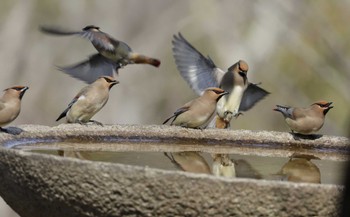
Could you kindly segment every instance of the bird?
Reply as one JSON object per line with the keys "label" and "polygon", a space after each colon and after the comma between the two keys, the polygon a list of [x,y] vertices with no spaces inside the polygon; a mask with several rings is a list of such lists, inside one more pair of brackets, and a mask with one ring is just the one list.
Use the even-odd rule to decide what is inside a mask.
{"label": "bird", "polygon": [[203,94],[204,90],[209,87],[218,87],[230,93],[229,94],[221,98],[217,105],[217,112],[218,116],[216,120],[216,128],[228,128],[232,117],[238,117],[242,112],[250,109],[259,101],[270,93],[258,86],[260,84],[253,84],[248,81],[247,74],[249,67],[246,61],[240,60],[228,68],[227,72],[225,72],[216,66],[212,59],[203,55],[184,38],[180,32],[178,35],[174,35],[172,40],[173,48],[173,55],[178,69],[181,75],[191,88],[193,90],[199,95]]}
{"label": "bird", "polygon": [[93,25],[88,25],[80,31],[69,31],[58,27],[48,26],[41,26],[39,27],[42,32],[47,34],[63,36],[76,35],[88,39],[96,49],[99,52],[90,56],[89,59],[67,67],[58,67],[58,69],[74,77],[84,81],[89,84],[95,81],[98,77],[106,75],[107,76],[113,76],[114,74],[118,74],[118,69],[129,64],[149,64],[158,68],[160,64],[160,60],[137,53],[133,52],[131,48],[124,42],[118,40],[99,29],[101,28]]}
{"label": "bird", "polygon": [[164,125],[171,119],[173,119],[170,125],[175,125],[184,127],[189,128],[197,128],[204,129],[208,124],[212,118],[215,114],[216,106],[217,101],[222,97],[229,93],[219,88],[213,87],[211,88],[207,88],[202,95],[195,99],[187,103],[180,108],[176,110],[174,114],[163,122]]}
{"label": "bird", "polygon": [[325,116],[332,107],[333,109],[332,102],[327,102],[322,100],[314,103],[309,106],[310,107],[305,108],[285,106],[278,105],[272,110],[282,113],[285,119],[285,121],[293,133],[297,133],[303,135],[308,135],[313,134],[320,130],[323,125],[325,120]]}
{"label": "bird", "polygon": [[76,123],[85,124],[89,122],[92,122],[97,124],[102,125],[101,123],[90,119],[99,111],[100,111],[107,102],[109,97],[109,90],[115,85],[120,83],[112,77],[108,76],[102,76],[95,81],[91,84],[83,88],[74,98],[67,107],[60,115],[56,120],[57,122],[64,117],[66,117],[67,123]]}
{"label": "bird", "polygon": [[3,128],[2,127],[10,123],[17,118],[20,113],[21,107],[21,101],[25,93],[29,88],[30,87],[24,86],[14,86],[4,90],[4,94],[3,95],[0,99],[0,130],[4,132],[8,132],[9,131]]}

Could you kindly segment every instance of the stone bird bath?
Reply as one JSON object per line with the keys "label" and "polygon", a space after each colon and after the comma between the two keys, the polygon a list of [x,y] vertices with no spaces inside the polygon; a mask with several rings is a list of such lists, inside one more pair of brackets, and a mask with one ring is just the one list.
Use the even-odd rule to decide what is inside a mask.
{"label": "stone bird bath", "polygon": [[[159,152],[200,151],[215,153],[227,153],[287,157],[296,152],[303,154],[311,154],[321,159],[340,161],[348,159],[349,149],[349,139],[342,137],[323,136],[315,140],[296,140],[288,133],[260,131],[235,130],[194,130],[168,126],[115,125],[102,127],[93,125],[85,126],[74,124],[69,125],[64,124],[54,127],[28,125],[18,126],[25,131],[18,135],[0,134],[0,195],[22,217],[49,216],[53,217],[72,216],[243,216],[336,216],[340,209],[343,186],[328,184],[312,184],[238,178],[223,178],[210,175],[164,170],[146,167],[76,159],[26,151],[32,147],[39,147],[49,150],[99,151],[148,151]],[[116,144],[122,140],[124,145]]]}

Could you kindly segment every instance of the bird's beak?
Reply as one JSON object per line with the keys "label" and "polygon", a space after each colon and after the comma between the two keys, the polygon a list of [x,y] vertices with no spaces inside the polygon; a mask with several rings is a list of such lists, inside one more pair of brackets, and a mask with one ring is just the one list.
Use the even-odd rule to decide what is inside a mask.
{"label": "bird's beak", "polygon": [[29,88],[30,87],[25,86],[27,87],[22,88],[19,94],[19,97],[21,100],[24,94]]}
{"label": "bird's beak", "polygon": [[334,108],[332,107],[334,106],[329,106],[334,102],[329,102],[325,105],[328,107]]}
{"label": "bird's beak", "polygon": [[119,83],[119,81],[115,81],[117,80],[110,82],[110,84],[109,88],[111,88],[115,85]]}
{"label": "bird's beak", "polygon": [[222,93],[221,92],[220,96],[228,95],[230,93],[226,91]]}
{"label": "bird's beak", "polygon": [[323,112],[325,116],[327,114],[329,110],[333,108],[333,106],[329,106],[333,103],[331,102],[330,102],[326,104],[327,107]]}

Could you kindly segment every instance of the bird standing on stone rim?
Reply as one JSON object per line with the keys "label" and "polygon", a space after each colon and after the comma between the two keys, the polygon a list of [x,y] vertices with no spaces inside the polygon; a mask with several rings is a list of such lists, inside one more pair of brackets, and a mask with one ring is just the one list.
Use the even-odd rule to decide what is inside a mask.
{"label": "bird standing on stone rim", "polygon": [[308,135],[313,134],[320,130],[323,125],[325,120],[325,116],[328,112],[334,106],[331,106],[332,102],[320,101],[314,103],[306,108],[295,107],[276,105],[276,109],[275,107],[274,110],[280,112],[284,116],[286,124],[287,124],[293,133],[298,133],[304,135]]}
{"label": "bird standing on stone rim", "polygon": [[215,65],[211,59],[205,57],[195,48],[179,33],[178,35],[174,35],[173,42],[173,53],[177,67],[181,75],[189,85],[197,94],[201,95],[206,88],[211,87],[218,87],[230,93],[229,94],[221,98],[217,104],[217,111],[216,128],[228,128],[232,117],[236,117],[240,115],[242,111],[246,111],[253,107],[255,104],[269,94],[268,92],[257,85],[249,82],[247,77],[248,65],[245,61],[241,60],[229,67],[226,73]]}

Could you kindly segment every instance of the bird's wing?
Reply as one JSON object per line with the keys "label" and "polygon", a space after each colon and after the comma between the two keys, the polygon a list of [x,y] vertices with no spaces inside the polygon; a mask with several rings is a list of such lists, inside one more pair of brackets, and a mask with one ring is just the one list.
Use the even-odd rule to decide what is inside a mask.
{"label": "bird's wing", "polygon": [[43,32],[47,34],[56,35],[62,36],[77,35],[83,38],[85,38],[92,42],[97,49],[101,49],[106,50],[113,52],[115,52],[115,47],[117,47],[118,46],[120,42],[119,41],[114,39],[109,35],[107,33],[101,32],[96,32],[88,30],[80,31],[72,31],[63,29],[59,27],[51,26],[40,26],[39,29]]}
{"label": "bird's wing", "polygon": [[166,124],[170,119],[174,118],[171,123],[172,124],[174,122],[178,115],[179,115],[189,110],[189,107],[185,106],[182,107],[176,110],[172,116],[166,119],[163,123],[164,124]]}
{"label": "bird's wing", "polygon": [[41,26],[39,27],[40,31],[41,31],[47,34],[57,35],[66,36],[72,35],[77,34],[75,35],[80,35],[84,32],[78,31],[73,31],[65,30],[59,27],[49,26]]}
{"label": "bird's wing", "polygon": [[87,87],[82,88],[80,91],[73,99],[68,105],[68,106],[60,115],[56,120],[57,121],[59,121],[61,118],[65,117],[67,113],[71,108],[74,104],[75,103],[78,101],[80,97],[84,94],[92,87],[89,86],[85,86]]}
{"label": "bird's wing", "polygon": [[250,82],[242,97],[241,103],[240,104],[239,111],[246,111],[253,107],[255,104],[269,94],[270,93],[258,86],[258,85],[251,83]]}
{"label": "bird's wing", "polygon": [[69,103],[68,107],[60,114],[60,116],[55,120],[58,121],[64,117],[65,117],[67,113],[71,108],[74,103],[79,99],[75,98]]}
{"label": "bird's wing", "polygon": [[221,69],[217,68],[214,63],[209,57],[207,58],[205,57],[195,48],[179,33],[178,35],[174,35],[173,42],[172,40],[173,48],[173,55],[178,69],[181,75],[186,81],[189,85],[197,94],[201,95],[206,88],[211,87],[218,87],[221,79],[224,73]]}
{"label": "bird's wing", "polygon": [[[80,35],[82,37],[87,39],[91,41],[91,43],[95,46],[97,50],[107,50],[111,52],[116,52],[115,49],[115,48],[119,46],[120,43],[124,43],[115,39],[111,36],[106,33],[102,32],[82,31]],[[130,47],[126,45],[128,48]]]}
{"label": "bird's wing", "polygon": [[290,118],[295,120],[296,119],[303,118],[307,116],[307,115],[310,111],[310,109],[306,108],[290,108],[289,111],[291,115],[291,117]]}
{"label": "bird's wing", "polygon": [[93,82],[102,76],[109,76],[113,77],[114,72],[115,73],[117,74],[120,67],[119,65],[108,59],[99,54],[96,54],[91,56],[88,60],[82,62],[71,66],[65,67],[58,67],[58,69],[66,73],[71,76],[81,80],[89,84]]}

